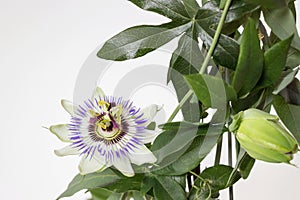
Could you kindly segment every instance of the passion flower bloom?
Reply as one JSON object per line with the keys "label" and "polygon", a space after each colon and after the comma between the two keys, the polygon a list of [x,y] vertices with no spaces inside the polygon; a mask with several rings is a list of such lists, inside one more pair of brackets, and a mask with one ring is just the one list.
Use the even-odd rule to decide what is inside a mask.
{"label": "passion flower bloom", "polygon": [[134,171],[130,163],[141,165],[145,163],[154,163],[157,159],[153,154],[144,144],[152,142],[156,135],[154,131],[146,129],[147,125],[151,122],[159,109],[157,105],[152,105],[142,110],[136,107],[128,100],[124,100],[120,98],[105,96],[103,92],[100,88],[96,88],[93,97],[87,100],[81,105],[77,106],[66,100],[62,100],[62,105],[67,112],[71,115],[70,123],[51,126],[49,130],[53,133],[60,139],[65,142],[69,142],[69,145],[59,150],[55,150],[55,154],[59,156],[78,155],[82,157],[79,166],[80,173],[84,175],[90,173],[103,170],[109,167],[113,166],[125,175],[130,176],[134,176]]}
{"label": "passion flower bloom", "polygon": [[287,131],[279,121],[278,117],[262,111],[257,109],[252,108],[247,110],[239,112],[238,114],[233,117],[232,123],[229,128],[231,132],[233,131],[237,139],[241,145],[251,157],[260,160],[275,163],[282,163],[280,162],[289,163],[293,159],[293,155],[298,151],[298,144],[294,137]]}

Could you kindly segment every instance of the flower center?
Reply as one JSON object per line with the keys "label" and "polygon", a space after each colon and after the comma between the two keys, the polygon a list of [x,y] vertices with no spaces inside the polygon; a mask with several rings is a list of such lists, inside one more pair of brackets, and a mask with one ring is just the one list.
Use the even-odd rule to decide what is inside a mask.
{"label": "flower center", "polygon": [[122,130],[121,129],[121,117],[122,109],[121,105],[116,106],[112,107],[110,103],[104,101],[100,101],[98,102],[104,112],[101,115],[97,114],[97,120],[95,123],[95,132],[97,136],[103,138],[107,140],[111,140],[117,137]]}

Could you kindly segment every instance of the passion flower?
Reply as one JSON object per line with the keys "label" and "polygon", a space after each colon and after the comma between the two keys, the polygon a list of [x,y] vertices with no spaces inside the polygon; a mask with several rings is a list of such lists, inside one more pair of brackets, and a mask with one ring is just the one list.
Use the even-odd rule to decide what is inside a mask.
{"label": "passion flower", "polygon": [[256,159],[268,162],[277,163],[289,163],[293,159],[293,155],[298,151],[298,143],[294,138],[288,131],[279,121],[278,117],[262,111],[257,109],[252,108],[247,110],[240,112],[233,117],[233,121],[229,128],[235,135],[240,144],[247,152],[250,156]]}
{"label": "passion flower", "polygon": [[65,142],[69,142],[71,144],[60,150],[55,150],[56,155],[60,156],[73,155],[79,155],[82,157],[79,166],[80,173],[84,175],[90,173],[97,171],[101,171],[109,167],[113,166],[127,176],[134,176],[134,171],[130,163],[140,165],[146,163],[152,163],[156,162],[156,158],[153,154],[144,144],[152,142],[157,133],[146,128],[158,111],[158,105],[152,105],[142,110],[134,106],[131,101],[113,97],[105,96],[103,92],[100,88],[96,88],[93,97],[87,100],[81,105],[73,105],[70,101],[62,100],[62,105],[67,112],[71,114],[71,118],[70,123],[51,126],[49,130],[53,133],[60,139]]}

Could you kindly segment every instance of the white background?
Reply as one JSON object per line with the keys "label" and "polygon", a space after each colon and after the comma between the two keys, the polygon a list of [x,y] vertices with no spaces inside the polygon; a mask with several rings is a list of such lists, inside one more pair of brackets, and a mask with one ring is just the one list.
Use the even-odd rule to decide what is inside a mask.
{"label": "white background", "polygon": [[[54,155],[53,150],[65,145],[42,127],[57,123],[67,122],[69,117],[60,106],[60,99],[63,98],[72,100],[74,87],[78,73],[87,57],[101,44],[115,34],[128,27],[140,24],[158,24],[169,20],[153,13],[143,11],[125,0],[116,0],[110,1],[96,0],[0,0],[0,91],[1,95],[0,106],[0,156],[0,199],[17,200],[54,200],[65,188],[77,172],[78,157],[59,158]],[[268,199],[277,200],[288,199],[292,200],[300,198],[300,169],[288,165],[257,162],[248,180],[241,180],[235,187],[236,200],[264,200]],[[80,193],[70,199],[85,199],[84,194]],[[148,59],[155,58],[154,54],[149,54]],[[222,194],[222,199],[227,199],[227,194]],[[102,80],[108,85],[107,80]],[[164,101],[159,99],[155,101]],[[151,98],[151,94],[147,99]]]}

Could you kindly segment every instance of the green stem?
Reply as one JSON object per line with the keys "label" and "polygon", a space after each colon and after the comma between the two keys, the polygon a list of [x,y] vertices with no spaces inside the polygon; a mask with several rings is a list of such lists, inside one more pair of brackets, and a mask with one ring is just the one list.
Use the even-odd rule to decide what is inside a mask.
{"label": "green stem", "polygon": [[[227,0],[222,14],[218,25],[216,31],[211,45],[207,53],[200,69],[199,74],[203,74],[205,71],[210,60],[214,50],[217,44],[219,37],[221,33],[222,28],[224,24],[225,19],[227,14],[232,0]],[[175,109],[169,118],[167,122],[171,122],[175,117],[184,103],[192,96],[193,92],[192,90],[189,90],[180,102],[178,106]]]}
{"label": "green stem", "polygon": [[223,135],[222,135],[219,140],[217,144],[215,159],[214,165],[218,165],[220,164],[221,152],[223,139]]}
{"label": "green stem", "polygon": [[224,10],[221,17],[215,33],[212,43],[206,56],[199,72],[201,74],[203,74],[210,60],[216,45],[218,41],[219,37],[221,33],[222,28],[224,24],[225,19],[227,14],[232,0],[227,0],[225,5]]}
{"label": "green stem", "polygon": [[[228,132],[228,162],[229,166],[232,166],[232,137],[231,132]],[[230,186],[229,189],[229,200],[233,200],[234,199],[233,190],[233,186]]]}
{"label": "green stem", "polygon": [[179,103],[169,118],[167,122],[171,122],[175,117],[176,115],[179,111],[183,105],[193,93],[192,89],[191,91],[190,89],[188,92]]}

